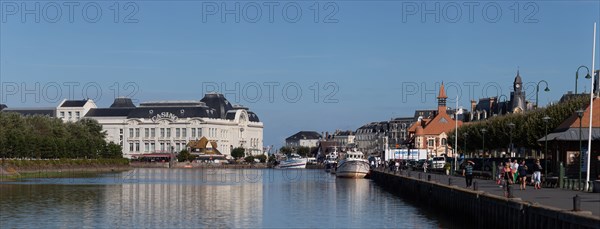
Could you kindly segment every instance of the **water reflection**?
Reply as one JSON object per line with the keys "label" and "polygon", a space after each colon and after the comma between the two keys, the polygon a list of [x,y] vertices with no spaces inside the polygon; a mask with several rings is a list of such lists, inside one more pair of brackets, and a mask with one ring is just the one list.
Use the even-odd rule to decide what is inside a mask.
{"label": "water reflection", "polygon": [[125,173],[109,174],[94,178],[33,179],[24,181],[0,184],[0,228],[27,227],[43,228],[54,227],[108,227],[112,228],[131,227],[156,228],[283,228],[361,228],[436,227],[436,221],[423,216],[416,209],[378,187],[369,180],[338,179],[320,170],[246,170],[136,169]]}

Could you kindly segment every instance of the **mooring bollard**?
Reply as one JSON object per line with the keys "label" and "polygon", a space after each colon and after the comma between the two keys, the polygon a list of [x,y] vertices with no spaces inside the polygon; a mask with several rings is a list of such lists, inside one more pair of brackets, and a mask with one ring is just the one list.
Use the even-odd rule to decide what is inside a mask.
{"label": "mooring bollard", "polygon": [[477,181],[474,181],[473,184],[473,190],[476,191],[478,190],[478,185]]}
{"label": "mooring bollard", "polygon": [[427,181],[431,181],[431,175],[428,175],[427,177]]}
{"label": "mooring bollard", "polygon": [[511,185],[507,184],[506,187],[507,185],[507,197],[509,198],[513,198]]}
{"label": "mooring bollard", "polygon": [[580,208],[581,201],[579,196],[577,195],[576,194],[573,198],[573,211],[578,211],[582,210]]}
{"label": "mooring bollard", "polygon": [[448,179],[448,185],[452,185],[452,179],[450,176]]}

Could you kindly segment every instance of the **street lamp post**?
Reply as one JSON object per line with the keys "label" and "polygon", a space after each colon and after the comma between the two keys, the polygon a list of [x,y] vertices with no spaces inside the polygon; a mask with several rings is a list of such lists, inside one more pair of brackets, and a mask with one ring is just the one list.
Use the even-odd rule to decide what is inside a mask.
{"label": "street lamp post", "polygon": [[511,122],[512,123],[506,124],[509,126],[510,130],[510,138],[509,151],[510,157],[512,157],[513,145],[512,139],[514,130],[515,124]]}
{"label": "street lamp post", "polygon": [[547,180],[548,167],[547,165],[548,163],[548,157],[547,159],[548,151],[548,144],[547,140],[548,136],[548,124],[551,119],[550,117],[546,116],[542,118],[544,120],[545,126],[545,145],[544,162],[545,166],[544,172],[545,170],[545,176]]}
{"label": "street lamp post", "polygon": [[582,119],[584,112],[584,110],[580,109],[575,112],[577,113],[579,120],[579,170],[578,188],[580,188],[581,184],[581,179],[582,155]]}
{"label": "street lamp post", "polygon": [[467,138],[468,134],[467,132],[463,133],[464,141],[464,143],[463,156],[466,156],[467,152]]}
{"label": "street lamp post", "polygon": [[481,129],[482,135],[482,153],[485,154],[485,133],[488,131],[484,128]]}
{"label": "street lamp post", "polygon": [[538,82],[536,88],[536,102],[535,106],[537,110],[538,106],[538,99],[539,91],[539,87],[541,83],[545,83],[545,87],[546,86],[544,90],[545,92],[549,92],[550,90],[548,86],[548,85],[547,81],[543,80],[542,80]]}
{"label": "street lamp post", "polygon": [[576,72],[575,83],[575,94],[577,94],[578,86],[577,87],[578,79],[578,73],[581,68],[585,68],[587,71],[587,75],[584,77],[587,79],[591,79],[591,76],[589,72],[590,72],[588,67],[587,67],[583,65],[579,67],[578,68]]}

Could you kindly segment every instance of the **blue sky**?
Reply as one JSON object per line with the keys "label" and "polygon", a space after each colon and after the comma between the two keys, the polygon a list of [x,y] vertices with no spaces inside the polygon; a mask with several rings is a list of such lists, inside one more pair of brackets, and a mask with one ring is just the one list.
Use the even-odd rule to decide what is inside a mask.
{"label": "blue sky", "polygon": [[[438,84],[443,81],[452,86],[447,89],[450,98],[460,94],[459,105],[467,107],[468,99],[510,94],[513,79],[518,68],[527,86],[528,99],[535,100],[535,83],[543,79],[549,83],[550,93],[540,92],[539,101],[542,105],[558,100],[563,93],[574,90],[574,73],[579,65],[591,67],[593,23],[600,22],[600,3],[596,1],[538,1],[530,2],[500,1],[490,2],[414,1],[288,1],[279,2],[225,1],[135,1],[131,2],[99,1],[77,2],[70,16],[68,3],[43,1],[1,1],[0,9],[0,102],[12,107],[55,106],[61,98],[95,98],[100,107],[109,106],[115,95],[131,96],[137,101],[169,99],[200,99],[208,86],[218,86],[232,102],[244,104],[254,110],[265,124],[265,145],[280,145],[286,137],[300,130],[331,131],[337,129],[355,129],[368,122],[412,115],[415,109],[434,109]],[[590,89],[590,82],[579,77],[579,90]],[[101,10],[101,16],[97,18],[97,9]]]}

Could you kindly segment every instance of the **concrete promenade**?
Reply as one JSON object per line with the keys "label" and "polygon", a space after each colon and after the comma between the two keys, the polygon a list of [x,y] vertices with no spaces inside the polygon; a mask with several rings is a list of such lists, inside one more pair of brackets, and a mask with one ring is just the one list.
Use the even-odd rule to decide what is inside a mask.
{"label": "concrete promenade", "polygon": [[[573,210],[573,197],[578,194],[581,198],[581,210],[585,212],[589,212],[596,217],[600,217],[600,193],[593,193],[578,191],[566,190],[558,188],[544,188],[536,190],[531,186],[527,186],[526,190],[519,190],[519,184],[511,185],[513,197],[522,199],[523,201],[566,210]],[[420,179],[426,181],[428,176],[431,175],[431,181],[446,185],[449,185],[449,177],[451,184],[466,189],[466,182],[464,177],[460,176],[449,176],[440,174],[428,173],[404,170],[396,172],[397,175],[408,176],[418,179],[420,174]],[[503,188],[496,184],[496,180],[491,180],[473,179],[473,182],[477,182],[478,190],[486,193],[503,197]],[[384,171],[380,167],[378,171]],[[385,173],[391,173],[386,170]]]}

